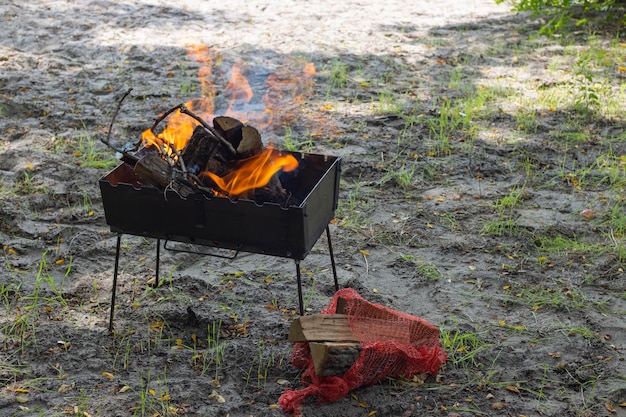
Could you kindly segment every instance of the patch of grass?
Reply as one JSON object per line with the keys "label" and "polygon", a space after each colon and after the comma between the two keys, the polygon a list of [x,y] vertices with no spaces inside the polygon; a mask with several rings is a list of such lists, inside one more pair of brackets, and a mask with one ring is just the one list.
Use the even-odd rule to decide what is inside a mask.
{"label": "patch of grass", "polygon": [[402,104],[396,94],[390,91],[386,90],[379,93],[375,108],[377,113],[389,113],[396,114],[401,113],[402,109]]}
{"label": "patch of grass", "polygon": [[524,108],[520,108],[515,114],[514,116],[517,128],[526,133],[535,133],[539,124],[536,111],[533,109]]}
{"label": "patch of grass", "polygon": [[140,385],[139,389],[133,391],[137,396],[136,405],[129,409],[133,416],[146,416],[151,415],[168,416],[177,414],[177,407],[172,403],[167,378],[167,368],[164,368],[163,375],[153,379],[150,371],[140,377]]}
{"label": "patch of grass", "polygon": [[556,330],[560,333],[569,338],[579,336],[585,338],[583,339],[592,340],[598,336],[596,332],[587,327],[571,326],[557,326],[560,327]]}
{"label": "patch of grass", "polygon": [[41,178],[37,176],[31,167],[27,167],[17,172],[14,184],[12,188],[12,192],[19,195],[45,194],[49,191],[46,187],[41,184]]}
{"label": "patch of grass", "polygon": [[519,226],[516,220],[512,219],[498,219],[496,220],[487,220],[483,225],[480,232],[482,234],[492,236],[502,236],[508,234],[516,234],[519,230]]}
{"label": "patch of grass", "polygon": [[405,144],[411,144],[415,141],[414,131],[415,127],[422,123],[423,119],[422,115],[407,114],[403,114],[404,122],[404,126],[400,132],[398,136],[397,141],[398,146]]}
{"label": "patch of grass", "polygon": [[463,332],[457,328],[453,330],[442,326],[440,336],[440,341],[442,346],[448,355],[448,362],[454,366],[467,367],[482,367],[482,364],[478,358],[478,355],[488,350],[493,345],[486,342],[484,337],[488,332],[488,330],[479,330],[477,326],[472,332]]}
{"label": "patch of grass", "polygon": [[560,283],[557,285],[547,285],[539,287],[529,286],[510,290],[510,295],[517,300],[525,303],[535,310],[542,308],[550,308],[559,310],[572,311],[583,311],[591,309],[603,313],[610,312],[612,306],[608,306],[605,301],[595,300],[588,298],[584,291],[576,288],[567,283]]}
{"label": "patch of grass", "polygon": [[119,162],[112,151],[106,148],[89,133],[85,126],[74,138],[58,139],[55,145],[56,152],[67,152],[73,155],[75,163],[82,167],[88,167],[106,170],[113,169]]}
{"label": "patch of grass", "polygon": [[338,60],[334,60],[330,62],[329,70],[329,80],[327,90],[327,96],[331,95],[333,90],[338,89],[342,89],[347,87],[349,82],[348,71],[348,66],[345,62]]}
{"label": "patch of grass", "polygon": [[276,370],[281,368],[285,360],[285,352],[278,354],[275,345],[266,343],[263,339],[256,340],[257,352],[253,358],[247,373],[246,380],[246,386],[248,386],[251,382],[256,380],[256,388],[265,388],[271,377],[275,375]]}
{"label": "patch of grass", "polygon": [[415,265],[415,272],[418,274],[423,276],[428,279],[432,280],[436,280],[441,279],[442,275],[436,266],[432,263],[425,261],[423,261],[416,257],[412,255],[403,255],[400,257],[403,261],[410,262]]}
{"label": "patch of grass", "polygon": [[536,235],[534,238],[536,244],[541,251],[550,254],[555,254],[563,256],[580,255],[602,254],[608,250],[604,242],[588,242],[576,237],[571,238],[560,235],[550,236]]}
{"label": "patch of grass", "polygon": [[299,140],[294,137],[293,131],[290,126],[285,126],[285,132],[283,138],[283,145],[285,149],[291,152],[311,152],[313,148],[313,141],[309,139],[307,140]]}
{"label": "patch of grass", "polygon": [[356,181],[354,187],[349,193],[347,199],[340,199],[338,205],[336,216],[339,221],[339,225],[350,229],[357,230],[362,228],[369,220],[366,215],[365,211],[369,208],[370,200],[367,196],[363,195],[360,184]]}
{"label": "patch of grass", "polygon": [[[413,186],[417,174],[418,166],[416,162],[411,163],[398,161],[403,158],[393,158],[395,159],[383,165],[385,166],[385,175],[377,183],[382,186],[393,180],[395,184],[403,189],[407,189]],[[399,162],[402,164],[398,166]]]}
{"label": "patch of grass", "polygon": [[513,187],[507,195],[503,197],[496,201],[494,205],[498,211],[500,216],[503,216],[507,214],[511,214],[512,212],[525,197],[526,193],[527,193],[524,186],[517,187]]}

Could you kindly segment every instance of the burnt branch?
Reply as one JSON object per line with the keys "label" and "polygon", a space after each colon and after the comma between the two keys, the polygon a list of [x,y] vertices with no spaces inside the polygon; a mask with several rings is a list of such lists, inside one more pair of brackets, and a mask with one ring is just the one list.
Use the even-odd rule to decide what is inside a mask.
{"label": "burnt branch", "polygon": [[237,154],[237,152],[230,142],[229,142],[218,132],[201,118],[192,112],[183,104],[182,104],[180,108],[180,112],[189,116],[193,118],[197,121],[216,139],[231,153],[231,157]]}
{"label": "burnt branch", "polygon": [[159,124],[171,114],[177,110],[195,120],[206,129],[208,134],[221,143],[228,151],[232,156],[236,155],[236,151],[230,142],[229,142],[217,131],[205,121],[197,115],[187,108],[186,104],[182,103],[173,107],[165,112],[158,118],[150,129],[156,138],[157,135],[155,131]]}
{"label": "burnt branch", "polygon": [[[113,126],[120,111],[124,100],[129,96],[133,89],[129,88],[123,95],[120,100],[119,100],[111,120],[107,134],[106,139],[100,139],[104,144],[111,149],[119,153],[123,154],[123,156],[131,159],[135,158],[131,155],[127,155],[127,150],[123,149],[119,149],[111,144],[110,138]],[[140,142],[138,142],[132,150],[135,151],[138,149]]]}

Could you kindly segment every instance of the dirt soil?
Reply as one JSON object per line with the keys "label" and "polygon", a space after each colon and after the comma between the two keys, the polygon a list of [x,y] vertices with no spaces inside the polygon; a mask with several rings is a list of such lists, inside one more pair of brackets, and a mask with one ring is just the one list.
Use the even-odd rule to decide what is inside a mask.
{"label": "dirt soil", "polygon": [[[284,416],[277,403],[285,388],[302,388],[299,371],[289,361],[292,346],[285,337],[298,307],[294,260],[250,254],[232,260],[161,250],[160,277],[155,288],[155,240],[123,235],[114,334],[108,332],[116,237],[107,227],[98,182],[119,156],[102,144],[117,102],[128,87],[134,90],[123,105],[111,136],[118,143],[134,143],[160,113],[181,102],[201,97],[215,105],[214,114],[227,113],[229,100],[242,92],[228,82],[239,69],[255,94],[249,102],[229,111],[261,129],[265,141],[310,152],[343,157],[339,207],[330,227],[341,287],[352,287],[368,300],[423,318],[442,328],[442,344],[451,357],[438,374],[423,381],[385,380],[328,405],[309,398],[301,408],[304,416],[626,416],[626,288],[620,255],[611,250],[585,251],[583,245],[620,246],[621,234],[605,239],[603,224],[617,198],[609,189],[577,187],[575,176],[560,175],[571,160],[588,165],[611,146],[614,155],[626,155],[624,140],[605,143],[603,137],[624,135],[624,119],[589,121],[590,141],[569,147],[555,140],[551,132],[566,130],[567,113],[556,111],[539,117],[536,131],[516,140],[512,115],[494,102],[489,124],[478,125],[474,142],[452,136],[449,144],[436,143],[429,123],[440,118],[442,98],[464,96],[450,85],[456,74],[473,89],[497,85],[505,89],[523,88],[526,79],[550,85],[559,82],[548,72],[547,61],[561,48],[557,42],[528,40],[538,24],[488,0],[289,1],[73,0],[4,0],[0,6],[0,241],[3,257],[0,279],[0,416],[68,415],[95,416],[159,415]],[[306,312],[320,312],[334,292],[327,241],[324,234],[302,264]],[[546,253],[540,235],[580,240],[582,247]],[[502,217],[502,208],[509,207],[516,227],[490,234],[484,226]],[[502,203],[514,190],[522,190],[515,203]],[[581,216],[583,209],[594,209],[595,218]]]}

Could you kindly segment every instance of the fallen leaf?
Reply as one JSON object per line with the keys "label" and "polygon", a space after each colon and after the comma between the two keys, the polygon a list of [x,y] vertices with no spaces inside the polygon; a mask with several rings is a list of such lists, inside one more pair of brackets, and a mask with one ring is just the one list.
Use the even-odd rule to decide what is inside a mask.
{"label": "fallen leaf", "polygon": [[491,405],[491,407],[492,409],[497,410],[501,410],[505,408],[507,406],[504,403],[500,402],[496,402]]}
{"label": "fallen leaf", "polygon": [[512,392],[517,393],[515,394],[520,394],[520,391],[518,387],[514,386],[510,385],[512,386],[506,386],[506,390]]}
{"label": "fallen leaf", "polygon": [[15,398],[17,402],[21,403],[25,403],[29,401],[28,400],[26,397],[20,396],[16,396]]}
{"label": "fallen leaf", "polygon": [[75,385],[75,383],[71,383],[73,384],[63,384],[58,388],[58,392],[61,393],[65,393],[74,389]]}
{"label": "fallen leaf", "polygon": [[24,388],[15,388],[14,392],[19,393],[29,393],[29,390]]}
{"label": "fallen leaf", "polygon": [[115,376],[111,373],[105,371],[104,373],[103,371],[101,375],[106,379],[110,381],[113,381],[115,378]]}
{"label": "fallen leaf", "polygon": [[119,393],[124,393],[130,390],[130,386],[126,385],[122,387],[119,391]]}
{"label": "fallen leaf", "polygon": [[613,414],[614,413],[616,413],[616,410],[611,403],[605,403],[605,407],[607,410],[608,411]]}
{"label": "fallen leaf", "polygon": [[364,255],[367,256],[371,255],[365,250],[361,249],[360,248],[359,252]]}
{"label": "fallen leaf", "polygon": [[213,400],[219,403],[225,403],[226,401],[224,397],[219,394],[216,390],[213,390],[209,397],[210,400]]}
{"label": "fallen leaf", "polygon": [[164,324],[164,322],[155,322],[151,323],[151,330],[156,331],[160,331],[162,328]]}

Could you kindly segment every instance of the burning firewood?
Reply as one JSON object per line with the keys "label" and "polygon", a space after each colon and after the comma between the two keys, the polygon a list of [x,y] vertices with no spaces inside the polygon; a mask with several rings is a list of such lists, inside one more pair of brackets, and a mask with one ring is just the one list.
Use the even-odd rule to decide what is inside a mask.
{"label": "burning firewood", "polygon": [[[122,160],[132,166],[136,175],[148,184],[163,190],[172,190],[184,198],[195,193],[200,193],[210,196],[218,195],[236,199],[242,198],[255,200],[259,203],[272,202],[285,206],[293,202],[290,195],[283,189],[277,174],[280,170],[287,171],[297,168],[299,162],[290,154],[282,155],[270,147],[265,148],[258,130],[231,117],[219,116],[214,118],[211,125],[187,108],[185,104],[180,104],[168,110],[156,120],[153,126],[142,134],[142,138],[135,146],[133,151],[137,151],[142,143],[145,149],[135,154],[112,147],[109,135],[104,143],[122,154]],[[159,124],[168,118],[172,118],[163,132],[155,133]],[[121,100],[111,121],[112,126],[121,105]],[[176,119],[175,128],[170,128],[171,121]],[[189,118],[181,122],[182,115]]]}

